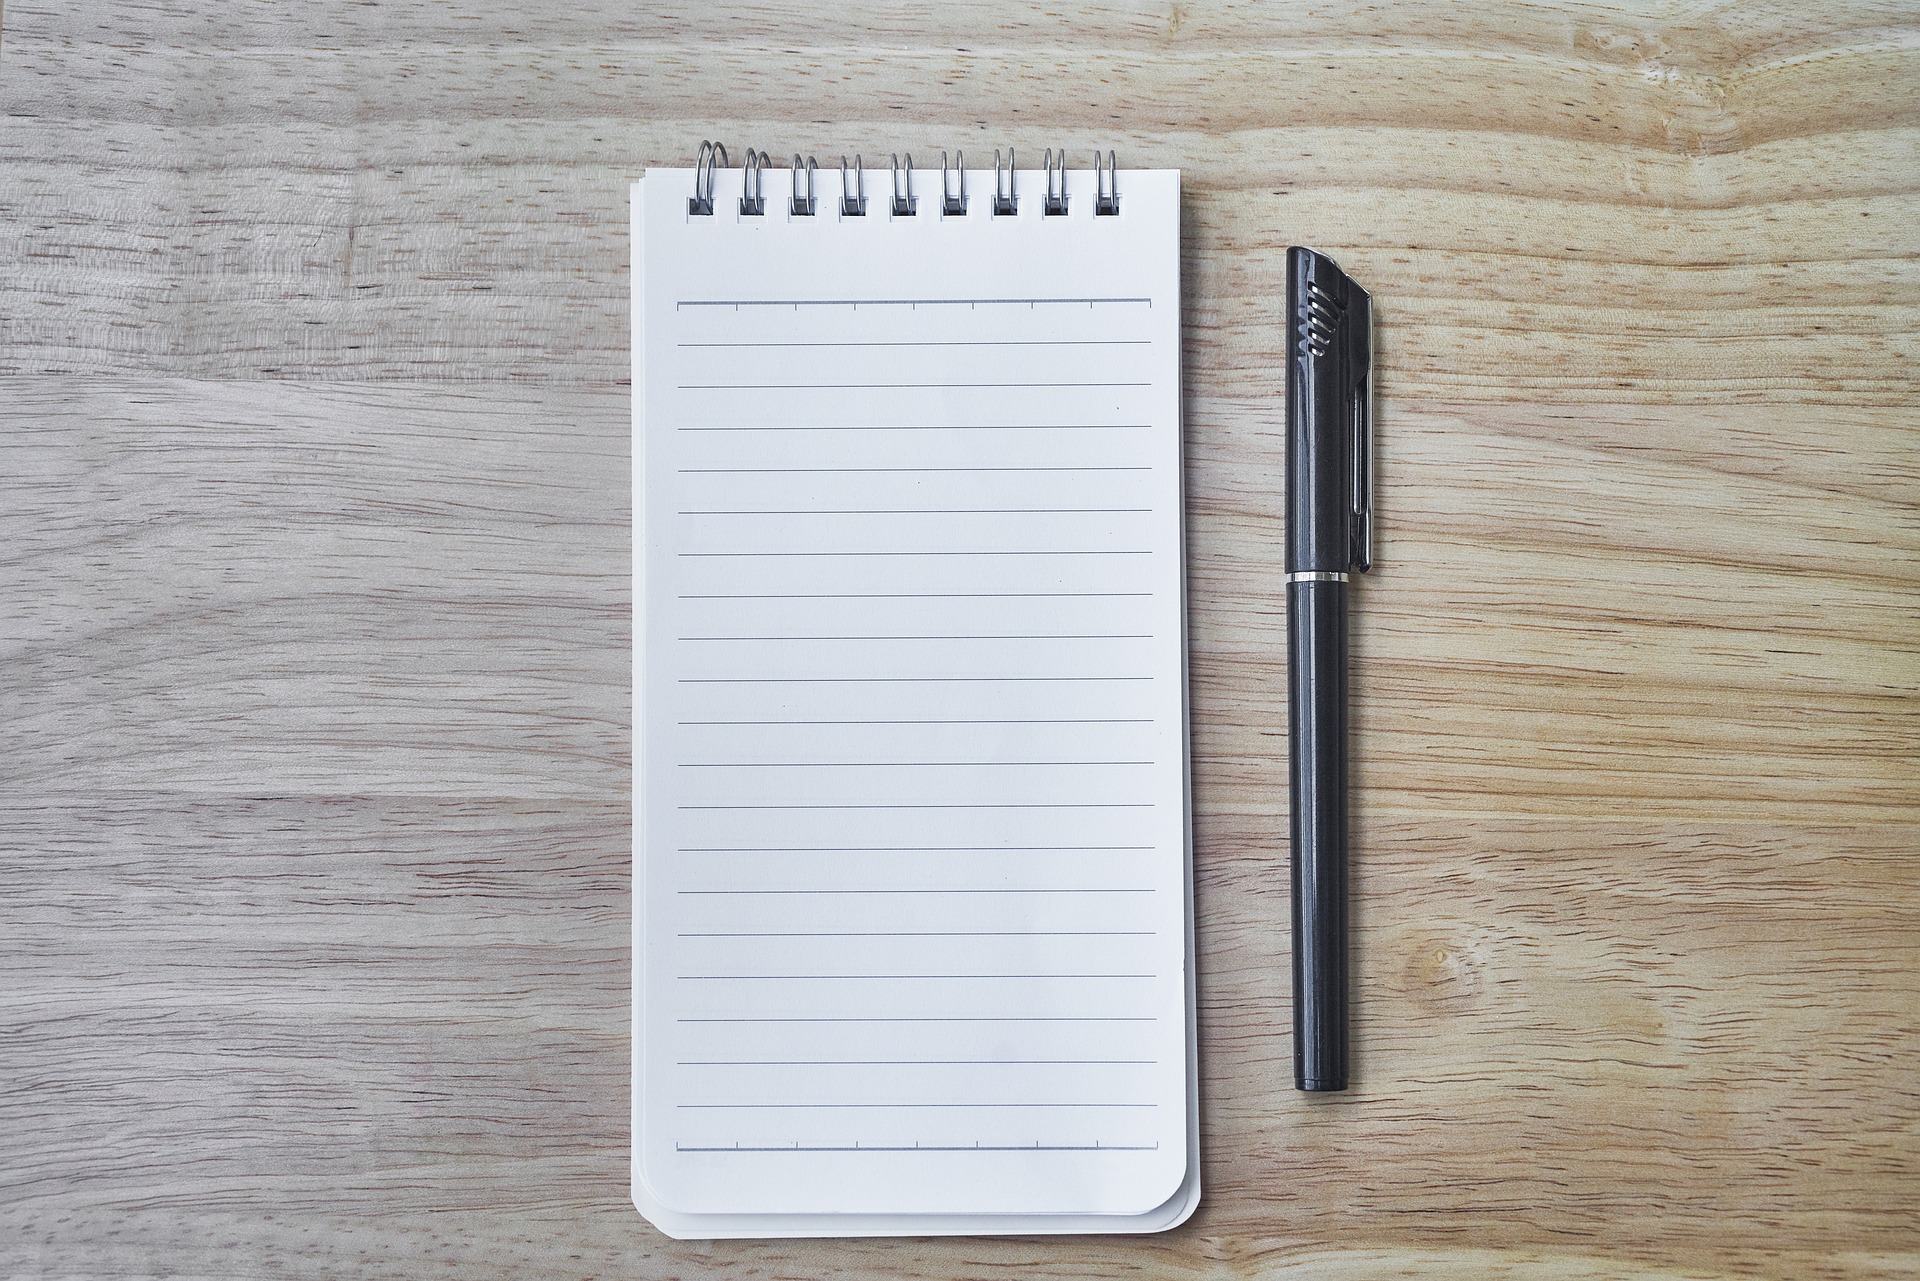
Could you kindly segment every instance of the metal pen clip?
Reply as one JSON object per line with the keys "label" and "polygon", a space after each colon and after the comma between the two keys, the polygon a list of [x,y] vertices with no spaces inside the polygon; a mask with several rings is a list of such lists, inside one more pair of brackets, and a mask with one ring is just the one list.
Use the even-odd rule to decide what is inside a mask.
{"label": "metal pen clip", "polygon": [[1366,573],[1372,566],[1374,545],[1373,387],[1372,374],[1373,322],[1371,295],[1349,280],[1350,297],[1346,311],[1346,340],[1342,345],[1347,363],[1348,418],[1351,425],[1350,558],[1354,571]]}

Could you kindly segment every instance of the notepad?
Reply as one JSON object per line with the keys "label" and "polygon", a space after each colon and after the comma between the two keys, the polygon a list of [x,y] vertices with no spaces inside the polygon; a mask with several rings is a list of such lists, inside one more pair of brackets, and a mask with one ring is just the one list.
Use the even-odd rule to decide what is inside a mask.
{"label": "notepad", "polygon": [[1117,212],[1097,213],[1094,172],[1036,173],[966,173],[964,212],[920,172],[909,211],[881,179],[858,205],[824,172],[809,214],[790,172],[651,170],[633,189],[635,605],[634,1200],[655,1225],[678,1237],[1157,1230],[1183,1220],[1198,1200],[1184,639],[1177,171],[1116,174]]}

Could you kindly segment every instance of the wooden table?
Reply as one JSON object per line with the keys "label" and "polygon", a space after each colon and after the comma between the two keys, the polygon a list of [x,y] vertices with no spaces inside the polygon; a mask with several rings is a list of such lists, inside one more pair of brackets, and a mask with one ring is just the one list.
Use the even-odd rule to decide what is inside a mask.
{"label": "wooden table", "polygon": [[[0,725],[0,1272],[19,1277],[863,1277],[1896,1276],[1920,1271],[1920,10],[1859,3],[1636,7],[1126,5],[1090,10],[846,0],[831,9],[567,3],[12,3],[0,52]],[[781,153],[1115,146],[1123,164],[1185,169],[1195,779],[1207,1200],[1191,1224],[1159,1238],[677,1244],[654,1233],[627,1204],[630,548],[626,184],[647,164],[684,164],[704,136]],[[1358,616],[1357,1088],[1343,1098],[1302,1098],[1289,1087],[1279,424],[1283,246],[1331,250],[1378,296],[1381,549]]]}

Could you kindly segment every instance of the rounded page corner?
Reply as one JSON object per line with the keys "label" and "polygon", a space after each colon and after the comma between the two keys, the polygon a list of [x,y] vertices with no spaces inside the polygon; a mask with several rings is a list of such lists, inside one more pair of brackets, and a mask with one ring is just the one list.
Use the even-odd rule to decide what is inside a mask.
{"label": "rounded page corner", "polygon": [[681,1240],[699,1239],[701,1235],[683,1212],[675,1210],[662,1202],[647,1182],[639,1160],[633,1163],[630,1187],[630,1198],[635,1208],[653,1227],[672,1239]]}
{"label": "rounded page corner", "polygon": [[1185,1175],[1170,1197],[1158,1207],[1143,1216],[1142,1231],[1150,1233],[1166,1232],[1185,1224],[1198,1209],[1202,1198],[1202,1185],[1198,1161],[1190,1161]]}

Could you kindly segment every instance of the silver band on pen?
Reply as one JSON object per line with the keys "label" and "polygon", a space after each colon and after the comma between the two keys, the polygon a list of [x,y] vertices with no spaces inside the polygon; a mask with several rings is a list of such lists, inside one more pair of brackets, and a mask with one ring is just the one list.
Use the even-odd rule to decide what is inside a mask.
{"label": "silver band on pen", "polygon": [[1349,581],[1349,574],[1345,572],[1315,571],[1295,571],[1288,574],[1288,582],[1312,581],[1317,582],[1339,582],[1344,583]]}

